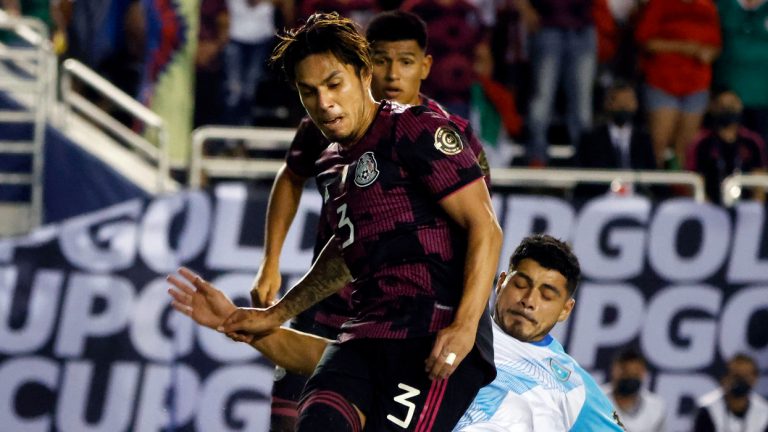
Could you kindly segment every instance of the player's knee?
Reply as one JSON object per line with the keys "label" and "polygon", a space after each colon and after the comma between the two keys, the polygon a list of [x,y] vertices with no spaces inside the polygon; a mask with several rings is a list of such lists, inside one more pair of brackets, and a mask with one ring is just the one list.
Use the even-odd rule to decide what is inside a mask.
{"label": "player's knee", "polygon": [[361,420],[355,407],[342,396],[336,392],[319,390],[311,392],[304,396],[299,406],[297,432],[325,432],[329,431],[350,432],[360,432],[362,428]]}

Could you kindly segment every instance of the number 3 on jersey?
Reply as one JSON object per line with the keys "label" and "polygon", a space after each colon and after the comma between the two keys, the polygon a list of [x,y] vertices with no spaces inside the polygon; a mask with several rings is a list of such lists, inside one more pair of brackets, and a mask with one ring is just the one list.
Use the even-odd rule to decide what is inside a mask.
{"label": "number 3 on jersey", "polygon": [[347,205],[346,203],[337,208],[337,213],[341,216],[338,224],[338,228],[342,228],[345,226],[349,226],[349,236],[342,245],[342,248],[346,248],[354,242],[354,228],[353,224],[350,219],[346,214]]}

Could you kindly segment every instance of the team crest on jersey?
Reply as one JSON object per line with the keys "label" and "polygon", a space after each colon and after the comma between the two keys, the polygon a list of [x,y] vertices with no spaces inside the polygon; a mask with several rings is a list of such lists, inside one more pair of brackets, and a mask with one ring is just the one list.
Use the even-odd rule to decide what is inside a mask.
{"label": "team crest on jersey", "polygon": [[373,152],[366,152],[358,159],[354,180],[355,184],[360,187],[366,187],[372,184],[377,178],[379,174],[379,170],[377,168],[377,162]]}
{"label": "team crest on jersey", "polygon": [[447,127],[441,127],[436,130],[434,147],[443,153],[450,156],[455,155],[461,152],[463,148],[463,143],[458,133],[452,129]]}
{"label": "team crest on jersey", "polygon": [[557,378],[559,380],[564,382],[568,380],[571,374],[571,371],[565,367],[553,358],[550,358],[549,361],[550,367],[552,371]]}

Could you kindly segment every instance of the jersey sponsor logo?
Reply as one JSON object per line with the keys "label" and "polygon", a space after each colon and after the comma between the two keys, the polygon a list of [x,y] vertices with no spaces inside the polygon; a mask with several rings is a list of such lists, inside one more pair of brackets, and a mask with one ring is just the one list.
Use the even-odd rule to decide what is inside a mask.
{"label": "jersey sponsor logo", "polygon": [[549,364],[551,369],[557,379],[564,382],[568,380],[572,372],[553,358],[549,358]]}
{"label": "jersey sponsor logo", "polygon": [[420,394],[420,390],[400,382],[397,387],[406,392],[402,394],[394,397],[394,401],[407,407],[408,411],[404,419],[400,419],[390,414],[386,415],[388,420],[403,428],[407,428],[412,420],[416,407],[414,403],[408,400],[419,395]]}
{"label": "jersey sponsor logo", "polygon": [[362,187],[366,187],[372,184],[377,178],[379,174],[379,170],[377,168],[377,162],[373,152],[366,152],[359,158],[355,172],[355,177],[354,181],[357,186]]}
{"label": "jersey sponsor logo", "polygon": [[459,135],[456,131],[447,127],[439,127],[435,133],[435,141],[434,145],[436,149],[449,156],[459,154],[463,148],[463,144]]}

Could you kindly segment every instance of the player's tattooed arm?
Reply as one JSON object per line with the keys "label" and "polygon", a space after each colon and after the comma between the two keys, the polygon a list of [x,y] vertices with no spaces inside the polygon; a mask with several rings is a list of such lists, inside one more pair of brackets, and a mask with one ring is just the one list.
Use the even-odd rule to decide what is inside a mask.
{"label": "player's tattooed arm", "polygon": [[308,273],[282,298],[274,305],[266,309],[252,308],[239,308],[232,313],[217,330],[226,333],[235,340],[244,341],[248,338],[236,337],[238,333],[262,335],[271,331],[290,319],[334,293],[339,291],[352,279],[351,274],[343,260],[338,244],[333,236],[326,245]]}
{"label": "player's tattooed arm", "polygon": [[331,295],[339,291],[353,279],[342,257],[339,245],[333,236],[325,246],[310,270],[274,307],[288,320]]}

